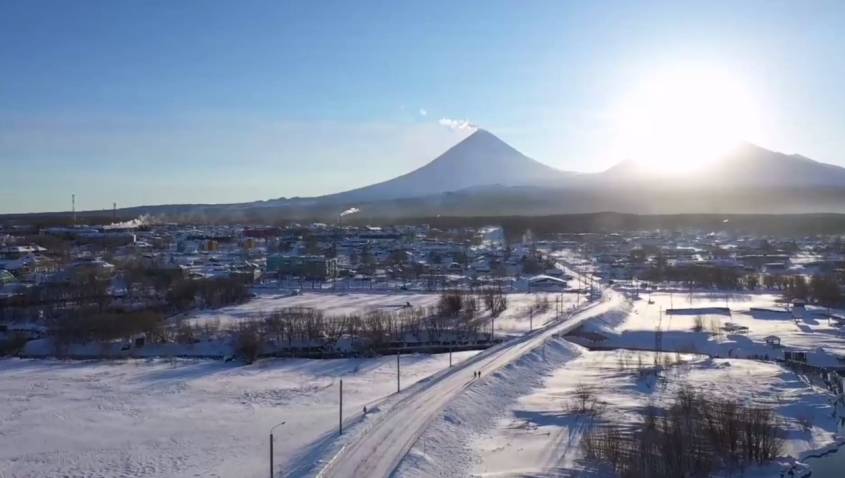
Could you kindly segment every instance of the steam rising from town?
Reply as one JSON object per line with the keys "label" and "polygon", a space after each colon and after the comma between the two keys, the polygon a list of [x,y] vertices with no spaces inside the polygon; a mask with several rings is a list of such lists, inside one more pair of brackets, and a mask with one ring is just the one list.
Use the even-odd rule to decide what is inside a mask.
{"label": "steam rising from town", "polygon": [[103,226],[103,229],[107,230],[120,229],[136,229],[140,227],[152,225],[154,224],[152,216],[145,214],[131,220],[113,223]]}
{"label": "steam rising from town", "polygon": [[353,207],[343,211],[340,213],[340,217],[344,217],[349,215],[356,214],[360,212],[360,209]]}

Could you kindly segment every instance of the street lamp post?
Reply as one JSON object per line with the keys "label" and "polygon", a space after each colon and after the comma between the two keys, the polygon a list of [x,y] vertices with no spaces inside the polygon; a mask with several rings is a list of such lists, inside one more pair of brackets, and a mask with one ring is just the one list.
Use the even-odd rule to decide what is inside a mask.
{"label": "street lamp post", "polygon": [[273,426],[270,430],[269,442],[270,446],[270,456],[269,454],[270,462],[270,478],[273,478],[274,474],[274,440],[273,431],[280,426],[285,425],[286,421],[283,421]]}

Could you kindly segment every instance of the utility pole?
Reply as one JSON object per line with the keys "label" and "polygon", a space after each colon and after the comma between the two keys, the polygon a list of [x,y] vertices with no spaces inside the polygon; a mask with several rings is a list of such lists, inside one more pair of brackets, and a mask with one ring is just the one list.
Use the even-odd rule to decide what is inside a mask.
{"label": "utility pole", "polygon": [[75,204],[75,194],[72,194],[72,220],[73,226],[76,226],[77,220]]}
{"label": "utility pole", "polygon": [[449,366],[451,369],[452,365],[452,347],[450,344],[449,355]]}
{"label": "utility pole", "polygon": [[532,308],[529,312],[530,322],[530,327],[529,332],[533,331],[533,310]]}
{"label": "utility pole", "polygon": [[397,368],[396,366],[397,374],[396,378],[397,382],[397,393],[399,393],[401,389],[400,384],[400,354],[401,353],[397,352],[396,360]]}
{"label": "utility pole", "polygon": [[343,416],[342,412],[343,404],[343,382],[340,378],[339,387],[339,434],[342,435],[343,431]]}

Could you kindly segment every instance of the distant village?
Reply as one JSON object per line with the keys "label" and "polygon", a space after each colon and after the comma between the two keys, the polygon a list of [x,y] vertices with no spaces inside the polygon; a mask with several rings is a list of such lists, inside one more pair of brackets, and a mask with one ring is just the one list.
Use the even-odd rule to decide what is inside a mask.
{"label": "distant village", "polygon": [[[6,349],[20,349],[30,340],[59,335],[69,343],[100,341],[153,343],[207,341],[219,336],[219,331],[184,330],[192,321],[178,320],[199,312],[246,303],[263,294],[341,293],[420,294],[440,298],[426,310],[412,305],[410,300],[395,304],[414,309],[414,320],[427,325],[430,316],[461,315],[468,325],[460,340],[495,340],[479,317],[495,317],[508,306],[493,307],[492,290],[506,303],[509,294],[546,293],[533,299],[537,307],[548,308],[550,296],[558,308],[585,300],[602,286],[618,285],[637,294],[668,287],[683,291],[764,291],[779,294],[787,307],[806,303],[833,308],[842,304],[842,287],[845,282],[845,246],[841,237],[818,236],[790,239],[711,232],[652,231],[608,233],[558,233],[537,237],[530,231],[507,231],[497,226],[440,229],[424,225],[360,226],[321,223],[263,226],[158,224],[137,220],[98,227],[63,227],[7,226],[0,230],[0,328]],[[485,316],[474,299],[468,307],[458,303],[457,310],[443,311],[449,294],[474,295],[490,309]],[[323,342],[324,331],[297,334],[298,342]],[[420,324],[392,332],[391,340],[407,341],[408,330],[419,330]],[[258,315],[285,315],[271,307],[253,312]],[[309,307],[285,307],[288,319]],[[332,336],[332,343],[349,332],[338,331]],[[289,332],[282,340],[293,343],[293,332]]]}
{"label": "distant village", "polygon": [[[26,368],[36,363],[124,364],[133,370],[142,362],[167,369],[155,374],[167,376],[186,364],[228,370],[199,380],[206,384],[280,367],[346,370],[340,376],[355,384],[362,363],[379,363],[378,376],[357,389],[386,385],[398,394],[405,391],[406,369],[434,357],[430,372],[438,380],[453,380],[456,390],[491,380],[514,386],[536,385],[551,363],[563,363],[558,380],[565,380],[565,393],[554,392],[549,409],[606,425],[588,428],[579,447],[618,470],[649,466],[638,451],[648,447],[649,433],[622,433],[649,421],[646,414],[634,424],[614,419],[620,411],[645,414],[647,397],[664,396],[661,430],[672,438],[658,454],[687,457],[684,462],[736,470],[754,464],[807,477],[808,466],[792,459],[778,461],[784,451],[796,457],[835,443],[845,418],[845,241],[834,234],[796,237],[687,229],[592,233],[534,232],[509,226],[439,227],[423,224],[379,226],[316,223],[279,226],[159,224],[143,219],[103,226],[4,226],[0,231],[0,355],[11,356],[9,366]],[[270,382],[254,374],[273,398],[279,386],[303,387],[302,375]],[[318,375],[306,383],[329,383],[290,395],[335,393],[334,378]],[[711,448],[674,447],[702,436],[713,436]],[[262,397],[266,394],[242,391],[237,403]],[[739,438],[724,431],[744,428],[754,431]],[[496,369],[490,359],[521,365]],[[617,460],[619,450],[634,458],[632,463]],[[623,396],[619,402],[605,402],[604,396]],[[333,400],[307,398],[308,404]],[[660,476],[687,476],[687,471]]]}

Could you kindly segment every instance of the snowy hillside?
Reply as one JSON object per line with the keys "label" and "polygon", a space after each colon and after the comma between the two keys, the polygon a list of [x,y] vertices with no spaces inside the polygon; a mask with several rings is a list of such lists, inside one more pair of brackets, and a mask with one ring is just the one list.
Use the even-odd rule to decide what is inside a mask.
{"label": "snowy hillside", "polygon": [[489,185],[523,186],[532,185],[550,185],[571,175],[543,164],[526,156],[486,130],[480,129],[432,161],[418,169],[390,180],[354,190],[322,197],[326,200],[347,201],[369,201],[423,196]]}

